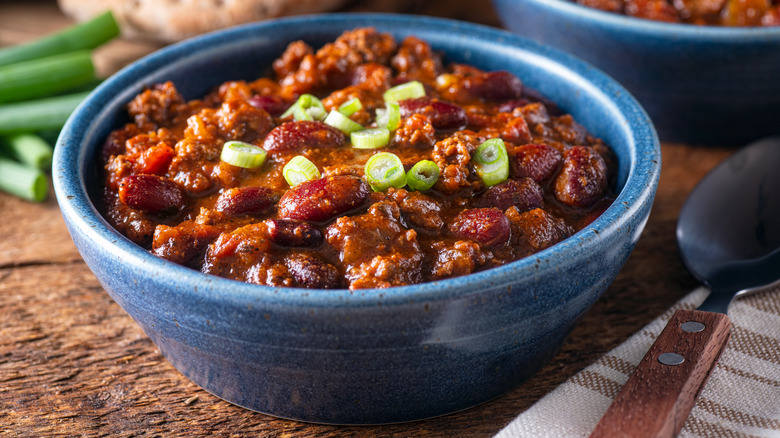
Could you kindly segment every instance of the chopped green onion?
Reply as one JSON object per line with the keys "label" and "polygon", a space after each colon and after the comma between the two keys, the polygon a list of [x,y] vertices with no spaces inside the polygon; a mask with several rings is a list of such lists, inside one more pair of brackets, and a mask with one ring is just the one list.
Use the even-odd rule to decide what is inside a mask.
{"label": "chopped green onion", "polygon": [[433,161],[427,160],[422,160],[415,164],[407,173],[407,184],[411,189],[422,191],[430,189],[438,180],[440,173],[438,166]]}
{"label": "chopped green onion", "polygon": [[327,113],[320,99],[310,94],[304,94],[299,97],[297,101],[284,112],[281,116],[281,118],[286,118],[292,115],[294,119],[299,121],[302,120],[320,120],[324,119]]}
{"label": "chopped green onion", "polygon": [[48,188],[48,184],[44,173],[39,169],[27,166],[17,162],[8,159],[0,158],[0,189],[14,195],[30,201],[41,202],[46,199]]}
{"label": "chopped green onion", "polygon": [[76,107],[89,93],[84,92],[73,94],[2,105],[0,105],[0,134],[6,135],[14,133],[50,130],[59,130]]}
{"label": "chopped green onion", "polygon": [[299,107],[295,107],[293,113],[292,111],[293,116],[296,121],[313,121],[313,118],[309,112],[309,111],[298,106]]}
{"label": "chopped green onion", "polygon": [[38,135],[30,134],[17,134],[4,139],[0,140],[0,150],[7,152],[10,156],[23,163],[42,170],[46,170],[51,168],[52,158],[53,151],[51,145]]}
{"label": "chopped green onion", "polygon": [[12,102],[49,95],[68,90],[95,80],[95,71],[90,52],[86,50],[82,50],[13,64],[0,67],[0,102]]}
{"label": "chopped green onion", "polygon": [[0,49],[0,66],[83,49],[93,49],[119,35],[120,29],[114,17],[111,12],[105,12],[83,23],[69,27],[64,30],[44,37],[28,43]]}
{"label": "chopped green onion", "polygon": [[348,117],[355,113],[363,108],[361,101],[357,98],[352,98],[339,106],[338,111],[344,115]]}
{"label": "chopped green onion", "polygon": [[299,108],[301,99],[307,95],[303,95],[299,97],[299,98],[295,103],[285,110],[280,117],[283,118],[283,119],[293,115],[295,110]]}
{"label": "chopped green onion", "polygon": [[426,94],[425,89],[422,83],[418,81],[412,81],[393,87],[384,92],[383,97],[385,102],[397,102],[403,100],[424,97]]}
{"label": "chopped green onion", "polygon": [[406,185],[407,181],[403,165],[399,157],[394,154],[387,152],[381,152],[372,156],[367,162],[365,166],[365,175],[368,183],[374,191],[383,191],[390,187],[400,188]]}
{"label": "chopped green onion", "polygon": [[318,120],[323,120],[327,115],[328,114],[326,110],[322,107],[311,107],[306,110],[306,111],[313,119]]}
{"label": "chopped green onion", "polygon": [[387,128],[374,128],[372,129],[365,129],[360,131],[352,132],[350,135],[351,142],[354,148],[361,149],[373,149],[383,147],[389,143],[390,133]]}
{"label": "chopped green onion", "polygon": [[292,158],[283,168],[283,175],[288,184],[292,187],[306,181],[318,179],[322,176],[321,175],[317,167],[309,160],[305,157],[300,155]]}
{"label": "chopped green onion", "polygon": [[362,130],[365,128],[358,123],[350,119],[338,111],[332,110],[325,119],[324,123],[329,125],[338,129],[346,134],[350,134],[356,131]]}
{"label": "chopped green onion", "polygon": [[224,144],[221,154],[221,160],[234,166],[245,168],[257,168],[263,164],[268,153],[262,148],[252,144],[239,141],[229,141]]}
{"label": "chopped green onion", "polygon": [[398,103],[394,102],[386,102],[386,109],[382,109],[380,108],[376,110],[376,118],[377,126],[386,128],[391,131],[396,130],[400,123],[400,107]]}
{"label": "chopped green onion", "polygon": [[472,158],[477,174],[486,186],[490,187],[504,181],[508,178],[509,170],[509,160],[505,145],[503,140],[497,138],[485,141],[477,148]]}

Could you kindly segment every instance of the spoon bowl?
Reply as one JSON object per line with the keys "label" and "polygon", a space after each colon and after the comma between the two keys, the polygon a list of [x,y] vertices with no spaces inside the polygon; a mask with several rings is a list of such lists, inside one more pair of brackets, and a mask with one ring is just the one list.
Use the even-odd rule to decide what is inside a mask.
{"label": "spoon bowl", "polygon": [[686,267],[697,279],[711,288],[712,292],[699,310],[726,313],[729,304],[734,297],[750,291],[759,290],[778,279],[780,273],[780,176],[777,167],[780,162],[780,136],[759,141],[738,152],[711,171],[692,192],[681,211],[677,227],[677,238],[681,254]]}
{"label": "spoon bowl", "polygon": [[594,430],[590,437],[629,436],[675,436],[683,426],[695,402],[728,341],[730,322],[726,313],[735,296],[762,290],[778,281],[780,277],[780,172],[776,171],[780,160],[780,137],[760,140],[737,152],[706,175],[692,192],[682,209],[677,223],[677,239],[683,261],[692,274],[711,289],[709,296],[697,310],[680,310],[676,312],[649,350]]}

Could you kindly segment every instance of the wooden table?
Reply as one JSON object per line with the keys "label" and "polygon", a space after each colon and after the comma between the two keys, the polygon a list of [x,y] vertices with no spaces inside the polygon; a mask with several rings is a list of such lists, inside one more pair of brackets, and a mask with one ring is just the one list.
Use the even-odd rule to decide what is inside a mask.
{"label": "wooden table", "polygon": [[[463,412],[429,420],[397,425],[364,427],[334,427],[283,420],[238,408],[200,389],[172,367],[129,316],[109,298],[79,256],[65,228],[53,195],[44,204],[32,204],[0,193],[0,405],[0,430],[13,436],[137,436],[142,435],[207,436],[428,437],[490,437],[545,394],[641,328],[697,285],[679,260],[675,240],[675,224],[682,203],[698,179],[734,150],[664,144],[661,180],[651,216],[638,246],[613,284],[568,338],[557,355],[535,376],[505,396]],[[0,45],[17,43],[70,24],[51,1],[27,1],[0,3]],[[467,0],[411,1],[404,11],[468,19],[498,26],[494,13],[487,7],[474,16]],[[116,41],[100,51],[101,71],[109,72],[156,47],[152,44]],[[350,9],[392,9],[391,2],[358,1]]]}

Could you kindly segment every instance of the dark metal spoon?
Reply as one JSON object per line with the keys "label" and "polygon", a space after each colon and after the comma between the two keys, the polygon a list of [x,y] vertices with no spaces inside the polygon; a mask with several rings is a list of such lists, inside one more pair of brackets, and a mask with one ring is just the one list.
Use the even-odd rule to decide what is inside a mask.
{"label": "dark metal spoon", "polygon": [[677,226],[677,238],[683,261],[692,274],[711,289],[710,295],[697,310],[680,310],[675,313],[592,433],[590,437],[635,436],[671,437],[679,433],[726,344],[731,324],[726,313],[734,297],[764,289],[780,280],[780,138],[771,138],[756,142],[740,150],[707,174],[692,192],[681,210]]}

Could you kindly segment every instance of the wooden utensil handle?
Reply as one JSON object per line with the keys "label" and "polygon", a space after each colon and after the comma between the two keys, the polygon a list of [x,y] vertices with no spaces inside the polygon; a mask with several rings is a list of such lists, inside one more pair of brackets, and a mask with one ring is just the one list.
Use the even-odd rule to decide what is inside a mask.
{"label": "wooden utensil handle", "polygon": [[678,310],[673,316],[617,396],[590,436],[591,438],[610,437],[674,437],[681,430],[700,392],[712,371],[728,340],[731,323],[727,315],[723,314],[693,310]]}

